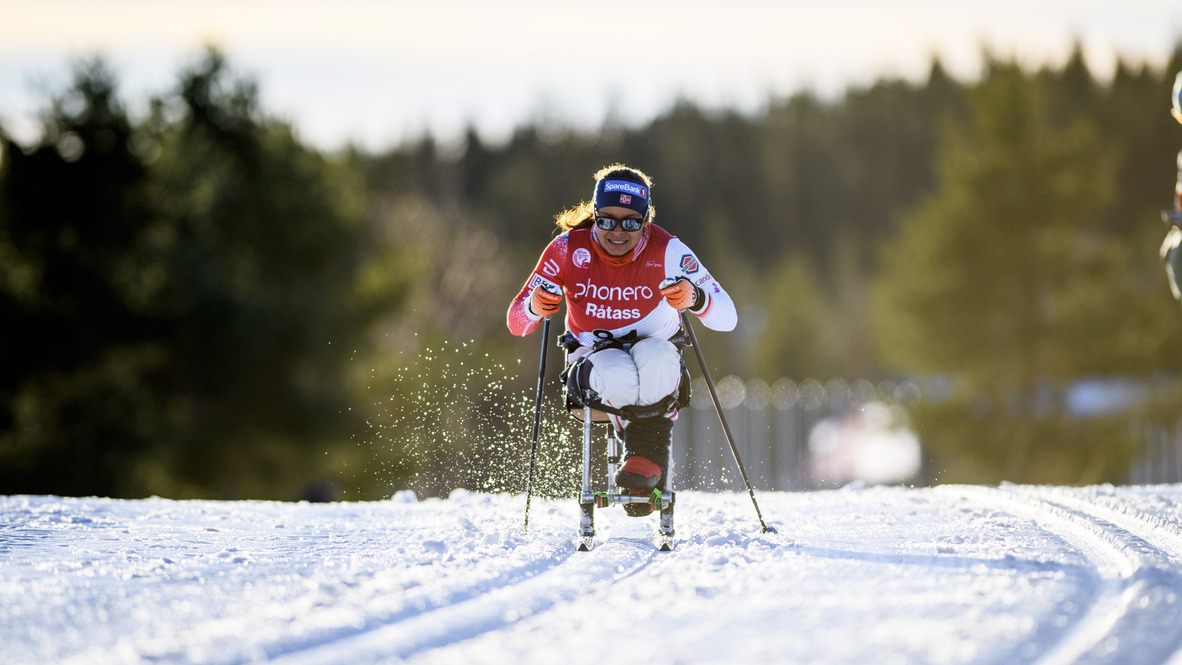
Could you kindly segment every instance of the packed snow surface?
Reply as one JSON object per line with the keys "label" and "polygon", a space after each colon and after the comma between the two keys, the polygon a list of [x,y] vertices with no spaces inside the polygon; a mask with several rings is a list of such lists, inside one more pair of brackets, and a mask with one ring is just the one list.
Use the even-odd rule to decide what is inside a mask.
{"label": "packed snow surface", "polygon": [[764,517],[779,533],[762,533],[749,496],[741,494],[678,493],[676,549],[663,553],[654,546],[657,517],[629,518],[618,507],[597,511],[598,542],[591,552],[575,551],[576,501],[532,499],[529,534],[523,534],[524,497],[455,491],[448,499],[417,500],[407,492],[383,502],[330,504],[0,497],[0,662],[7,664],[206,663],[358,664],[377,663],[1039,663],[1182,663],[1182,486],[1060,488],[1006,485],[1001,487],[857,488],[811,493],[757,494]]}

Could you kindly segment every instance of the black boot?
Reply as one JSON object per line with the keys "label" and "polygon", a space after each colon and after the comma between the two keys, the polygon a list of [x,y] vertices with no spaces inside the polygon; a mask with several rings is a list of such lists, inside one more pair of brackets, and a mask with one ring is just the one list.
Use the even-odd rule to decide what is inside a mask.
{"label": "black boot", "polygon": [[[662,417],[632,420],[624,431],[625,461],[615,478],[615,483],[630,494],[644,496],[660,485],[668,468],[672,437],[673,420]],[[654,507],[651,503],[624,504],[626,513],[632,516],[643,516],[651,513]]]}

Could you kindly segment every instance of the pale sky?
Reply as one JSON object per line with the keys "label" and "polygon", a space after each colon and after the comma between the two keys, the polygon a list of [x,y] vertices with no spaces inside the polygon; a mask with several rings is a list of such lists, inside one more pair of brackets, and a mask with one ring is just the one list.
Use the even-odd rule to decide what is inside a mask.
{"label": "pale sky", "polygon": [[1161,67],[1182,35],[1182,3],[1178,0],[1005,0],[957,2],[946,0],[731,0],[727,1],[409,0],[0,0],[0,123],[20,141],[36,137],[36,111],[67,81],[70,62],[99,52],[106,56],[121,79],[123,95],[133,112],[143,108],[147,95],[168,90],[180,69],[199,57],[203,44],[215,43],[225,51],[233,68],[258,79],[264,110],[292,121],[303,140],[330,150],[351,141],[377,151],[430,132],[443,140],[456,137],[471,123],[489,140],[503,140],[515,126],[542,119],[585,129],[598,127],[609,115],[629,125],[641,124],[668,109],[679,96],[711,109],[759,110],[770,98],[809,88],[827,97],[887,75],[922,81],[935,53],[955,76],[969,80],[979,73],[983,49],[1030,65],[1061,64],[1078,38],[1095,74],[1108,77],[1117,57]]}

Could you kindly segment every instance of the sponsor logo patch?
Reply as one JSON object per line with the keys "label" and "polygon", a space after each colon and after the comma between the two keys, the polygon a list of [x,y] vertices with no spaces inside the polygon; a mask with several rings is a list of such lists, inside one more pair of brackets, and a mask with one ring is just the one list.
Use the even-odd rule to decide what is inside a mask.
{"label": "sponsor logo patch", "polygon": [[603,301],[628,301],[651,300],[656,296],[649,286],[632,287],[612,287],[596,285],[588,280],[577,285],[573,292],[573,298],[592,298]]}
{"label": "sponsor logo patch", "polygon": [[550,259],[545,262],[542,269],[544,274],[550,277],[556,277],[559,272],[559,266],[554,260]]}
{"label": "sponsor logo patch", "polygon": [[679,265],[683,273],[688,275],[695,274],[699,269],[699,265],[694,256],[690,254],[686,254],[681,257]]}
{"label": "sponsor logo patch", "polygon": [[588,303],[586,311],[587,315],[599,319],[624,320],[628,320],[640,318],[640,310],[635,308],[627,309],[620,309],[609,306],[601,306],[594,303]]}
{"label": "sponsor logo patch", "polygon": [[559,294],[562,291],[560,287],[541,276],[535,273],[527,285],[527,291],[531,291],[539,285],[543,285],[546,289]]}
{"label": "sponsor logo patch", "polygon": [[591,254],[589,250],[585,248],[578,248],[573,255],[573,262],[576,267],[582,268],[588,266],[591,260]]}
{"label": "sponsor logo patch", "polygon": [[642,197],[648,199],[647,187],[626,181],[609,181],[604,184],[603,192],[610,192],[617,191]]}

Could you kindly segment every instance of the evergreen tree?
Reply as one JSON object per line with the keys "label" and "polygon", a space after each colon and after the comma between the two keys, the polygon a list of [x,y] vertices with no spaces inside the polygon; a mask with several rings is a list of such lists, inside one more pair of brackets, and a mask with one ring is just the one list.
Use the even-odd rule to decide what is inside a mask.
{"label": "evergreen tree", "polygon": [[340,436],[347,388],[337,368],[347,356],[353,318],[345,296],[353,281],[355,245],[367,207],[360,173],[346,162],[334,164],[298,143],[287,125],[266,118],[258,107],[256,87],[250,80],[233,76],[219,52],[209,50],[198,64],[182,73],[177,91],[183,114],[175,124],[155,117],[162,156],[152,166],[154,198],[161,204],[160,225],[167,238],[157,246],[170,265],[161,300],[173,361],[173,398],[182,404],[169,447],[156,461],[170,469],[170,474],[206,491],[212,487],[229,496],[297,494],[307,474],[295,471],[327,440]]}
{"label": "evergreen tree", "polygon": [[1141,317],[1129,306],[1128,255],[1104,233],[1100,222],[1112,198],[1115,162],[1099,143],[1096,130],[1082,120],[1061,127],[1052,123],[1040,92],[1016,66],[993,62],[989,76],[973,94],[974,114],[969,127],[949,132],[939,157],[938,190],[903,222],[898,239],[887,245],[874,299],[883,357],[896,366],[927,375],[952,375],[958,388],[949,403],[928,406],[924,440],[971,463],[957,470],[960,479],[1050,479],[1070,482],[1111,473],[1120,466],[1119,437],[1111,423],[1071,419],[1062,398],[1072,382],[1084,377],[1109,374],[1127,366],[1131,356],[1153,356],[1124,342],[1125,326]]}
{"label": "evergreen tree", "polygon": [[70,88],[54,100],[45,118],[41,140],[27,152],[4,137],[0,183],[0,343],[0,492],[47,491],[75,494],[119,492],[123,470],[155,440],[160,426],[154,392],[164,358],[152,341],[159,322],[149,306],[151,265],[140,248],[152,230],[151,211],[145,200],[146,167],[135,147],[137,137],[116,92],[117,82],[112,72],[99,60],[78,65]]}
{"label": "evergreen tree", "polygon": [[365,209],[362,181],[349,163],[334,165],[296,142],[289,128],[261,116],[253,84],[231,78],[220,55],[211,51],[198,66],[183,74],[177,94],[156,102],[153,115],[137,127],[119,104],[114,77],[100,60],[78,67],[72,87],[53,102],[38,143],[27,151],[5,139],[0,179],[0,305],[3,374],[0,387],[0,492],[49,492],[62,494],[295,497],[323,463],[322,443],[343,434],[345,386],[337,368],[349,346],[351,313],[342,306],[352,281],[354,238]]}

